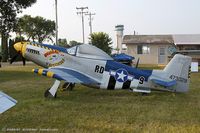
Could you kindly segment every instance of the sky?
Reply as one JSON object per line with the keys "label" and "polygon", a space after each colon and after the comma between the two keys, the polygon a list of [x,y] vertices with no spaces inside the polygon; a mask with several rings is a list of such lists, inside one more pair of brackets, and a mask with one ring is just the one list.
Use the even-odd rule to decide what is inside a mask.
{"label": "sky", "polygon": [[[81,17],[77,13],[76,7],[83,7],[87,6],[89,8],[88,12],[89,11],[96,14],[93,18],[92,25],[93,23],[93,32],[104,32],[109,34],[112,39],[115,47],[116,41],[116,37],[115,26],[119,24],[125,25],[124,35],[129,35],[134,34],[134,30],[138,35],[147,34],[200,34],[200,0],[58,0],[58,34],[59,38],[65,38],[69,41],[74,40],[82,42],[82,30]],[[32,16],[41,16],[47,19],[55,20],[55,0],[37,0],[37,3],[28,8],[23,10],[23,13],[18,15],[19,17],[25,15],[23,14],[28,14]],[[86,42],[88,41],[89,29],[88,16],[85,16],[85,38]]]}

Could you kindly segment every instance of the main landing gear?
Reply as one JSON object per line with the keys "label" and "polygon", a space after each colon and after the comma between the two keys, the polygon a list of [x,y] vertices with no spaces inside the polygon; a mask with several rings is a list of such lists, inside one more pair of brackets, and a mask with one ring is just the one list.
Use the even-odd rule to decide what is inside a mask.
{"label": "main landing gear", "polygon": [[60,81],[59,80],[55,80],[55,81],[52,87],[46,90],[44,94],[45,97],[56,98],[57,95],[56,94],[60,84]]}
{"label": "main landing gear", "polygon": [[[59,87],[61,82],[58,80],[56,80],[51,88],[49,88],[45,91],[44,96],[47,98],[56,98],[57,96],[57,91]],[[63,86],[62,87],[62,91],[72,91],[75,86],[75,83],[71,83],[65,82]]]}
{"label": "main landing gear", "polygon": [[62,91],[72,91],[75,86],[75,83],[71,83],[65,82],[62,87]]}
{"label": "main landing gear", "polygon": [[44,97],[47,98],[56,98],[57,97],[57,93],[56,92],[54,96],[48,91],[52,88],[50,88],[46,90],[44,94]]}

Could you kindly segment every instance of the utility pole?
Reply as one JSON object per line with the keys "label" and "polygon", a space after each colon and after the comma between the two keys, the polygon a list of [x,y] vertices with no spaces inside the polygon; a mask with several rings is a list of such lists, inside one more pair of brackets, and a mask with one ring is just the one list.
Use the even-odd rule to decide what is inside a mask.
{"label": "utility pole", "polygon": [[77,10],[82,10],[79,12],[77,12],[77,16],[79,13],[82,17],[82,27],[83,41],[83,45],[85,43],[84,30],[84,15],[89,12],[85,11],[87,12],[84,12],[85,9],[88,9],[88,7],[76,7]]}
{"label": "utility pole", "polygon": [[58,45],[58,21],[57,8],[57,0],[55,0],[55,11],[56,21],[55,25],[56,35],[56,44],[54,45]]}
{"label": "utility pole", "polygon": [[85,14],[89,16],[89,20],[90,32],[90,36],[92,33],[92,20],[93,18],[91,17],[97,14],[93,13],[90,12],[90,13]]}

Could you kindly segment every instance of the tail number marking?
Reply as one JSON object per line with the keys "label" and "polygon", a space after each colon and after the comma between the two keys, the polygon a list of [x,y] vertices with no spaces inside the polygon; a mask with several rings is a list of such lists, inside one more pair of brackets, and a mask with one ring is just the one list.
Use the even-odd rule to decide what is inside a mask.
{"label": "tail number marking", "polygon": [[175,80],[183,83],[187,83],[187,79],[173,75],[172,74],[169,78],[173,80]]}
{"label": "tail number marking", "polygon": [[96,73],[101,73],[101,75],[104,71],[104,67],[102,66],[96,65],[95,70]]}

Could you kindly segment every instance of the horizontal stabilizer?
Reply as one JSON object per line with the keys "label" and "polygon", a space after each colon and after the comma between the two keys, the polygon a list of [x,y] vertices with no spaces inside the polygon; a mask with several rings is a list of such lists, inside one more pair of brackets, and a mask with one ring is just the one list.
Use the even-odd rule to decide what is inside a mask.
{"label": "horizontal stabilizer", "polygon": [[170,87],[176,84],[176,81],[174,80],[170,81],[166,81],[155,79],[151,79],[154,83],[159,85],[162,86],[166,87]]}
{"label": "horizontal stabilizer", "polygon": [[17,101],[11,97],[4,93],[0,91],[0,114],[6,111],[12,107],[16,105]]}

